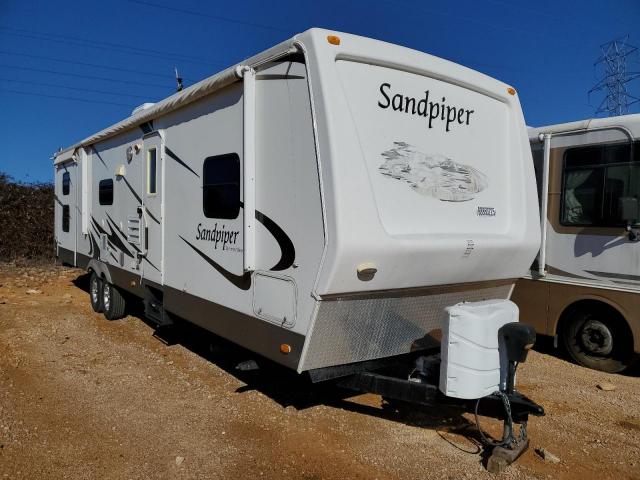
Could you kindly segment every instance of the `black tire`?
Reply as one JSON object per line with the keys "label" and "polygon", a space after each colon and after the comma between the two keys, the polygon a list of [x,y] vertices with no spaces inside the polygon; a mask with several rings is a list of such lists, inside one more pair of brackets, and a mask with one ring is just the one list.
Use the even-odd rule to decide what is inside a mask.
{"label": "black tire", "polygon": [[619,373],[631,367],[634,362],[633,337],[623,318],[616,312],[610,308],[582,308],[573,312],[568,318],[562,332],[563,342],[570,356],[580,365],[597,370],[610,373]]}
{"label": "black tire", "polygon": [[109,320],[116,320],[122,318],[124,315],[126,304],[124,297],[117,287],[105,281],[103,283],[102,298],[103,312],[105,317]]}
{"label": "black tire", "polygon": [[92,271],[90,276],[89,285],[89,289],[91,305],[93,310],[98,313],[101,313],[103,309],[102,302],[102,296],[103,284],[102,280],[96,273]]}

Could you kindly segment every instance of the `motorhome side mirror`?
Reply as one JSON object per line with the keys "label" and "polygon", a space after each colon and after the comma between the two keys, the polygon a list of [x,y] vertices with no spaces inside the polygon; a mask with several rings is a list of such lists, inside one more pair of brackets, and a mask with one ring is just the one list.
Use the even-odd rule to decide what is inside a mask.
{"label": "motorhome side mirror", "polygon": [[639,217],[639,203],[637,198],[633,197],[620,197],[619,200],[618,208],[620,219],[624,221],[629,225],[633,225],[637,224]]}

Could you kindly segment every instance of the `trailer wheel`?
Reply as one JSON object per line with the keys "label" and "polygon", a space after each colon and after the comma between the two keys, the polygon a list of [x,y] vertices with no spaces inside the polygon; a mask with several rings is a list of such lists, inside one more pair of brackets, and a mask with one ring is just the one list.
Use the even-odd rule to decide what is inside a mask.
{"label": "trailer wheel", "polygon": [[114,320],[122,318],[124,316],[125,308],[125,301],[124,297],[117,287],[105,281],[103,282],[102,297],[103,313],[108,320]]}
{"label": "trailer wheel", "polygon": [[634,363],[633,339],[632,334],[623,318],[614,310],[608,307],[595,308],[590,304],[590,308],[580,308],[571,313],[567,320],[561,333],[566,348],[572,358],[581,365],[594,369],[610,373],[616,373],[624,371]]}
{"label": "trailer wheel", "polygon": [[94,271],[92,271],[90,276],[89,287],[90,299],[92,308],[94,311],[99,313],[103,311],[102,300],[102,292],[103,288],[102,285],[102,281]]}

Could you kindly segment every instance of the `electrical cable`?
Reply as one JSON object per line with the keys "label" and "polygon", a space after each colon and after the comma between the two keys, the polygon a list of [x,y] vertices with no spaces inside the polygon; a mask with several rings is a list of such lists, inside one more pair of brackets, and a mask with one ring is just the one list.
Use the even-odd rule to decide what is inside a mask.
{"label": "electrical cable", "polygon": [[28,84],[32,85],[66,89],[69,90],[79,91],[91,93],[96,93],[117,96],[123,97],[122,96],[134,98],[146,99],[150,98],[148,96],[129,94],[118,92],[112,92],[100,90],[81,88],[83,87],[74,87],[62,85],[52,84],[41,82],[36,82],[27,80],[23,80],[9,79],[0,77],[0,81],[15,83],[20,84]]}
{"label": "electrical cable", "polygon": [[22,29],[16,29],[0,26],[0,33],[10,35],[21,37],[47,41],[103,50],[113,51],[124,54],[152,57],[172,60],[173,61],[178,60],[188,63],[192,63],[211,66],[215,64],[228,63],[217,60],[201,60],[197,57],[188,56],[177,54],[162,52],[156,50],[146,49],[107,42],[100,42],[74,37],[48,33],[32,32]]}
{"label": "electrical cable", "polygon": [[[45,56],[16,52],[9,52],[0,50],[0,54],[4,55],[19,56],[29,58],[52,61],[69,64],[92,67],[136,74],[152,76],[165,79],[169,77],[173,78],[173,75],[169,74],[161,74],[157,73],[111,66],[90,63],[63,59]],[[196,80],[184,78],[184,80],[195,83]]]}
{"label": "electrical cable", "polygon": [[170,86],[144,82],[138,82],[130,80],[126,80],[80,74],[68,72],[60,72],[52,70],[40,69],[31,67],[27,67],[12,65],[0,64],[0,67],[17,69],[42,73],[48,73],[52,74],[97,80],[143,86],[148,87],[153,87],[165,89],[170,89]]}
{"label": "electrical cable", "polygon": [[206,13],[200,12],[163,5],[141,0],[129,0],[129,3],[133,3],[157,8],[189,15],[194,15],[200,17],[205,17],[225,22],[270,30],[287,33],[291,33],[291,30],[264,24],[243,21]]}
{"label": "electrical cable", "polygon": [[59,96],[55,95],[43,94],[32,92],[25,92],[8,89],[0,88],[0,93],[3,92],[25,95],[42,97],[59,99],[76,101],[88,103],[96,103],[112,105],[129,107],[130,109],[131,105],[121,103],[105,101],[95,100],[82,99],[75,97]]}

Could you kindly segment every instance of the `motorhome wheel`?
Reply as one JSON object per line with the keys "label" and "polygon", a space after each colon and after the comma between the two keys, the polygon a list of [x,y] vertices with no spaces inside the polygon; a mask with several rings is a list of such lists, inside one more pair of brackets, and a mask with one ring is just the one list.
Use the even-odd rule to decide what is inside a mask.
{"label": "motorhome wheel", "polygon": [[89,287],[91,305],[94,311],[99,313],[103,311],[102,300],[102,282],[95,272],[92,271],[90,276]]}
{"label": "motorhome wheel", "polygon": [[121,292],[113,285],[107,282],[103,282],[102,299],[103,313],[108,320],[115,320],[123,317],[125,310],[125,300]]}
{"label": "motorhome wheel", "polygon": [[633,347],[630,334],[625,329],[626,325],[614,312],[603,309],[588,312],[580,310],[572,314],[563,332],[564,343],[570,355],[577,363],[590,368],[611,373],[621,372],[629,367],[633,360]]}

